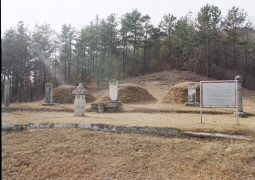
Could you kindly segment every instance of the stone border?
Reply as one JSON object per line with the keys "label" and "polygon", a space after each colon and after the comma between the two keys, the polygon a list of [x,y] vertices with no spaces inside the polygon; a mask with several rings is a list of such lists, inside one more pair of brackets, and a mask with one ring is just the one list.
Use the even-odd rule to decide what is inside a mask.
{"label": "stone border", "polygon": [[175,128],[164,128],[150,127],[130,126],[118,126],[103,124],[83,123],[77,123],[79,124],[71,123],[29,123],[28,122],[27,127],[32,128],[77,128],[81,128],[99,130],[110,131],[114,132],[131,133],[129,132],[138,133],[143,133],[159,135],[170,136],[175,136],[179,134],[180,130]]}
{"label": "stone border", "polygon": [[189,136],[204,137],[214,137],[227,138],[232,139],[230,138],[239,139],[248,140],[250,139],[240,135],[232,135],[217,133],[210,133],[198,132],[186,131],[182,131],[182,133]]}
{"label": "stone border", "polygon": [[[158,135],[169,136],[176,136],[181,133],[185,135],[191,136],[202,137],[213,137],[228,138],[239,139],[248,140],[250,139],[240,135],[232,135],[216,133],[192,132],[194,131],[181,131],[180,129],[174,128],[162,128],[156,127],[128,126],[119,126],[103,124],[83,123],[28,123],[25,127],[32,128],[81,128],[86,129],[101,130],[114,132],[129,133],[136,133],[140,134],[142,133]],[[2,123],[2,125],[1,129],[4,130],[18,130],[23,129],[22,124],[14,124]]]}
{"label": "stone border", "polygon": [[[143,133],[159,135],[170,136],[175,136],[179,134],[181,130],[174,128],[165,128],[151,127],[131,126],[118,126],[103,124],[83,123],[27,123],[29,124],[25,125],[26,127],[31,128],[80,128],[89,129],[100,130],[116,132],[127,133]],[[23,125],[19,124],[12,124],[2,123],[2,130],[14,130],[21,129]]]}
{"label": "stone border", "polygon": [[32,128],[54,128],[52,127],[59,128],[76,128],[77,126],[77,124],[73,123],[29,123],[25,126]]}
{"label": "stone border", "polygon": [[3,130],[18,130],[22,129],[22,124],[16,124],[2,123],[1,128]]}

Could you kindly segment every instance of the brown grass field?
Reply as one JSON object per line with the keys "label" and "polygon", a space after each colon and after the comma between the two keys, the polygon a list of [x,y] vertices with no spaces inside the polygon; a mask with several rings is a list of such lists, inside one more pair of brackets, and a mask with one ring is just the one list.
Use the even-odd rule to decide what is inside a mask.
{"label": "brown grass field", "polygon": [[[53,106],[42,106],[42,101],[29,103],[14,103],[9,106],[15,111],[8,113],[2,113],[2,123],[20,123],[24,125],[30,122],[47,123],[77,123],[81,122],[109,124],[113,125],[167,127],[177,128],[184,130],[225,133],[245,136],[250,140],[238,140],[234,139],[190,137],[182,134],[172,137],[159,136],[147,134],[121,133],[91,130],[87,129],[69,128],[64,129],[60,128],[34,129],[27,128],[17,131],[2,131],[2,179],[16,179],[20,180],[27,179],[96,179],[100,180],[127,179],[216,179],[232,180],[237,179],[255,179],[255,91],[243,90],[243,101],[244,111],[248,113],[248,118],[239,118],[239,125],[236,124],[235,112],[235,108],[203,108],[203,124],[200,123],[200,107],[188,107],[182,104],[162,104],[162,98],[171,87],[179,83],[190,81],[196,82],[208,79],[190,72],[168,71],[119,81],[121,83],[129,83],[136,84],[148,90],[159,101],[149,104],[123,104],[121,112],[107,112],[99,114],[95,111],[90,110],[90,103],[87,104],[85,117],[73,117],[73,104],[57,104]],[[99,99],[107,93],[108,88],[91,93]]]}

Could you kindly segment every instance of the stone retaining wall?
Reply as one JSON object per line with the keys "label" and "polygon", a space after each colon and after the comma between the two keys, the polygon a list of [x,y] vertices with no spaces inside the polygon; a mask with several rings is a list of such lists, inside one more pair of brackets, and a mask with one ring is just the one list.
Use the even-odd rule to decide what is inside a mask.
{"label": "stone retaining wall", "polygon": [[23,127],[22,124],[14,124],[2,123],[2,130],[20,130],[26,127],[29,128],[81,128],[88,129],[101,130],[114,132],[129,133],[142,133],[158,135],[169,136],[176,136],[181,133],[185,135],[191,136],[204,137],[212,137],[238,139],[249,140],[249,138],[244,137],[240,135],[232,135],[216,133],[206,133],[200,132],[184,131],[180,132],[182,131],[180,129],[172,128],[164,128],[152,127],[130,126],[118,126],[102,124],[84,123],[29,123]]}
{"label": "stone retaining wall", "polygon": [[[33,123],[28,123],[25,127],[32,128],[81,128],[99,130],[109,131],[127,133],[143,133],[159,135],[170,136],[175,136],[179,134],[180,130],[175,128],[163,128],[151,127],[131,126],[118,126],[102,124],[82,123]],[[16,130],[24,128],[21,124],[12,124],[2,123],[2,130]]]}

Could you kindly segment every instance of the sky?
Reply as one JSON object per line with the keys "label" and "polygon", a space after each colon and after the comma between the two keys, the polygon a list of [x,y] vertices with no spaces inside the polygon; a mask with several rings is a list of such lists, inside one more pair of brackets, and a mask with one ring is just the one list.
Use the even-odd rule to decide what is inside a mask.
{"label": "sky", "polygon": [[151,22],[156,28],[164,16],[165,15],[170,14],[176,16],[178,19],[186,15],[189,11],[193,12],[194,17],[200,10],[206,4],[217,6],[222,12],[223,17],[227,15],[228,10],[234,6],[238,7],[248,13],[248,19],[250,19],[255,27],[255,0],[1,0],[1,30],[2,34],[6,30],[12,27],[16,27],[19,21],[23,21],[29,30],[33,30],[34,26],[36,22],[40,25],[45,23],[49,24],[52,29],[59,33],[61,32],[61,28],[64,23],[78,29],[90,24],[91,20],[93,22],[98,14],[100,19],[105,19],[109,16],[114,13],[119,17],[123,16],[125,13],[129,13],[136,9],[143,15],[149,15],[151,18]]}

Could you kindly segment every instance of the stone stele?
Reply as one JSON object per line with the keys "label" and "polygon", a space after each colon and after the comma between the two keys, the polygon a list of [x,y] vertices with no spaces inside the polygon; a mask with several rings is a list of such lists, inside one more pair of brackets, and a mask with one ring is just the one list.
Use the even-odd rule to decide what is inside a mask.
{"label": "stone stele", "polygon": [[197,86],[196,83],[189,83],[187,87],[188,89],[188,102],[185,103],[186,106],[199,106],[199,104],[200,103],[196,102],[196,90]]}
{"label": "stone stele", "polygon": [[9,98],[10,90],[10,83],[8,79],[5,79],[4,94],[4,107],[1,108],[1,112],[11,112],[12,110],[9,106],[9,102],[10,102]]}
{"label": "stone stele", "polygon": [[46,83],[45,86],[45,100],[46,102],[41,105],[45,106],[49,106],[54,105],[52,97],[54,95],[52,94],[53,84],[51,83]]}
{"label": "stone stele", "polygon": [[109,87],[110,101],[117,101],[118,95],[118,80],[114,79],[111,79],[109,82]]}

